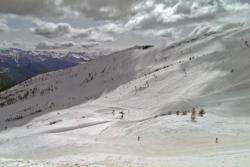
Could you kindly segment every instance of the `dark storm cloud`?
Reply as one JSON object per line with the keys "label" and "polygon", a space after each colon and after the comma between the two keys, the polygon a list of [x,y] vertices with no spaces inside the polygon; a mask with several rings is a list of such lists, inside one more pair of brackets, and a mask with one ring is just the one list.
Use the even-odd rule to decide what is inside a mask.
{"label": "dark storm cloud", "polygon": [[27,15],[36,16],[56,15],[62,14],[62,10],[59,8],[58,7],[57,2],[60,2],[57,0],[0,0],[0,13],[5,14]]}

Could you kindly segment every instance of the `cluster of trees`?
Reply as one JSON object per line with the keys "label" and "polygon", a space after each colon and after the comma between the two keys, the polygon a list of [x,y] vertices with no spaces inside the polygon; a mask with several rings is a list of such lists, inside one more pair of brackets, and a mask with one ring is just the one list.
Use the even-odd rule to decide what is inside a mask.
{"label": "cluster of trees", "polygon": [[39,92],[41,96],[48,94],[56,89],[57,89],[54,85],[50,85],[49,87],[42,89],[41,90],[35,87],[36,88],[25,89],[27,90],[22,90],[18,92],[17,91],[9,93],[5,96],[2,95],[0,98],[0,107],[4,107],[10,105],[11,105],[19,101],[26,100],[35,96],[36,96]]}
{"label": "cluster of trees", "polygon": [[[29,112],[29,114],[24,114],[26,115],[19,114],[8,118],[4,121],[9,122],[19,120],[24,118],[28,116],[30,116],[41,113],[45,110],[51,110],[55,107],[55,103],[53,102],[51,102],[46,109],[45,107],[44,110],[37,108],[39,109],[34,109],[38,107],[38,105],[36,105],[32,107],[30,107],[26,109],[23,110],[26,112],[30,111]],[[32,111],[34,112],[31,112]]]}
{"label": "cluster of trees", "polygon": [[2,73],[0,73],[0,92],[5,90],[15,85],[17,83],[13,81],[9,78],[9,77]]}
{"label": "cluster of trees", "polygon": [[36,88],[31,88],[33,89],[29,89],[24,91],[16,92],[13,93],[15,94],[10,94],[6,96],[2,96],[1,99],[4,100],[0,103],[0,107],[2,107],[10,105],[15,103],[21,100],[25,100],[36,95],[36,94],[39,90]]}
{"label": "cluster of trees", "polygon": [[8,122],[22,119],[24,117],[21,115],[16,115],[18,116],[11,117],[6,119],[5,121]]}
{"label": "cluster of trees", "polygon": [[[197,120],[197,115],[201,117],[205,117],[204,116],[206,113],[204,109],[202,109],[198,110],[194,108],[191,110],[191,120],[192,122],[196,122]],[[178,111],[177,110],[176,115],[180,116],[179,115],[185,116],[186,115],[188,115],[189,112],[190,114],[190,111],[188,110],[184,110],[186,111]]]}
{"label": "cluster of trees", "polygon": [[93,79],[94,81],[94,77],[97,76],[97,73],[92,74],[91,72],[90,72],[87,77],[88,78],[86,78],[81,82],[80,86],[84,85],[83,84],[91,82]]}
{"label": "cluster of trees", "polygon": [[198,111],[194,108],[193,107],[191,114],[191,120],[192,122],[196,122],[197,120],[197,112],[200,117],[204,117],[204,116],[206,112],[205,113],[204,109],[202,109]]}
{"label": "cluster of trees", "polygon": [[50,86],[40,91],[40,94],[41,96],[49,94],[49,93],[54,91],[54,89],[55,89],[53,85],[50,85]]}

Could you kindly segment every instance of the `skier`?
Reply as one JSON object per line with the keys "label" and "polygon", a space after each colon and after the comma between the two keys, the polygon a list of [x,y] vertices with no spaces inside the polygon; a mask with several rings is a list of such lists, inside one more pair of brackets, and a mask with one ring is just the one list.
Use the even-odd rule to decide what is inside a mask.
{"label": "skier", "polygon": [[137,87],[135,85],[134,89],[135,87],[135,96],[137,93]]}
{"label": "skier", "polygon": [[218,140],[220,139],[216,138],[216,143],[220,143],[219,142]]}
{"label": "skier", "polygon": [[139,135],[137,138],[137,141],[140,141],[141,137]]}
{"label": "skier", "polygon": [[120,119],[123,119],[124,117],[124,112],[120,112],[121,116]]}
{"label": "skier", "polygon": [[246,47],[250,48],[249,47],[248,41],[245,41],[245,42]]}

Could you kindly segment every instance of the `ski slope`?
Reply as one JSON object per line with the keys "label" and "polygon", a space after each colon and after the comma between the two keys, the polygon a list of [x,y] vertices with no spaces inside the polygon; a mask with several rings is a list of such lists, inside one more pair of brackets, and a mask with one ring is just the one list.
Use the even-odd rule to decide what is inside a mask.
{"label": "ski slope", "polygon": [[[189,39],[163,47],[136,47],[114,53],[72,68],[49,73],[37,76],[12,88],[0,94],[0,130],[0,166],[60,166],[64,167],[73,166],[125,166],[175,167],[180,166],[191,167],[210,166],[233,167],[244,167],[250,165],[250,53],[248,40],[250,45],[250,28],[233,29],[220,33],[207,34],[196,38]],[[191,122],[190,115],[193,108],[199,110],[203,108],[206,112],[204,117],[197,116],[197,122]],[[187,111],[187,115],[177,115],[177,110],[181,113]],[[217,137],[219,142],[214,142]],[[121,119],[123,112],[125,116]]]}

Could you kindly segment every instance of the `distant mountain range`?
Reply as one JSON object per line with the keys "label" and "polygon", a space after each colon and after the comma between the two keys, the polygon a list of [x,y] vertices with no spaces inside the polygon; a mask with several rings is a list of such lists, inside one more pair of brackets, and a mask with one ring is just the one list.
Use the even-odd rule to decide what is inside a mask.
{"label": "distant mountain range", "polygon": [[39,74],[48,72],[67,68],[83,63],[93,60],[96,57],[85,52],[69,52],[65,53],[50,51],[30,51],[14,48],[10,48],[8,49],[4,49],[0,50],[0,92],[18,83],[28,79],[34,76]]}

